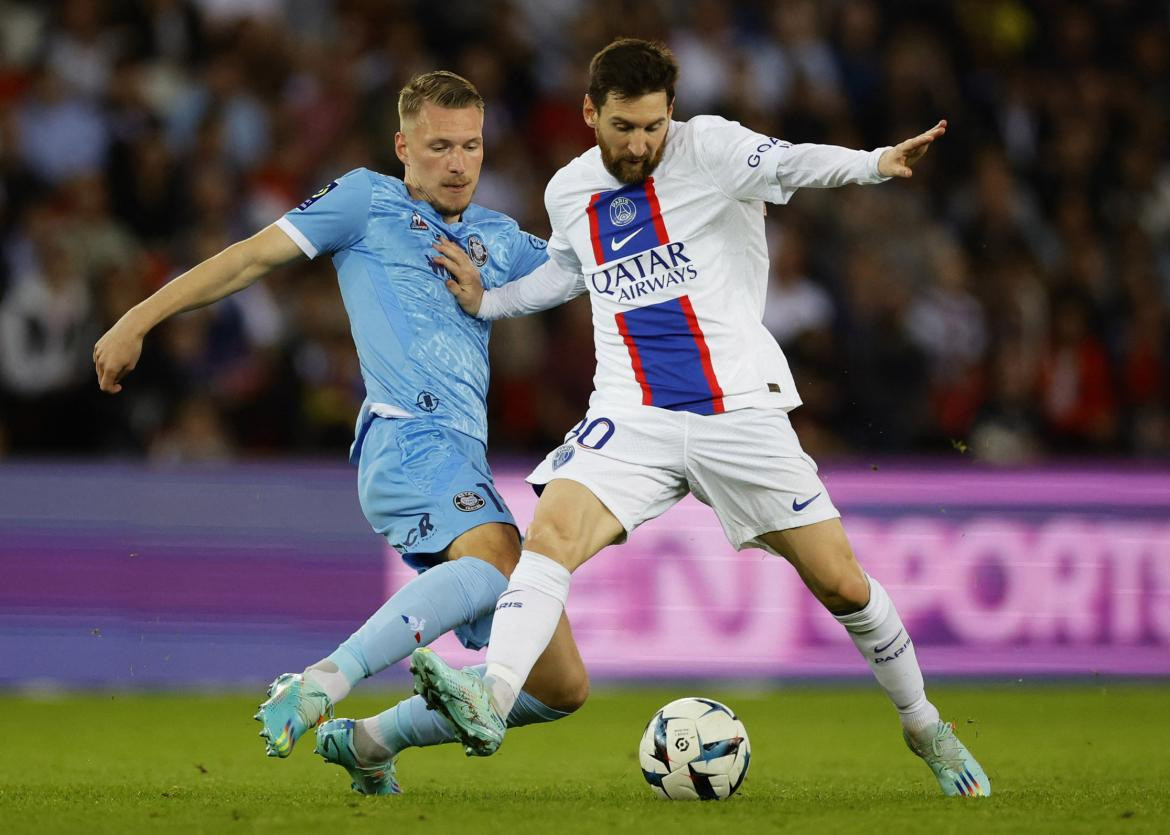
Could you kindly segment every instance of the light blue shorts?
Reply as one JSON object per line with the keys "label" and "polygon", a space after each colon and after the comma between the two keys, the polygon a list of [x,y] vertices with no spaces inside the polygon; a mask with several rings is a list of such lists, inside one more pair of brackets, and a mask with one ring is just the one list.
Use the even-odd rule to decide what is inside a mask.
{"label": "light blue shorts", "polygon": [[[406,563],[420,573],[442,562],[439,554],[458,536],[480,525],[496,522],[516,526],[515,520],[495,488],[484,445],[476,439],[425,419],[392,419],[371,417],[360,431],[355,446],[358,453],[358,491],[362,509],[371,526],[399,552]],[[485,646],[490,633],[491,613],[454,631],[465,645],[473,649]]]}

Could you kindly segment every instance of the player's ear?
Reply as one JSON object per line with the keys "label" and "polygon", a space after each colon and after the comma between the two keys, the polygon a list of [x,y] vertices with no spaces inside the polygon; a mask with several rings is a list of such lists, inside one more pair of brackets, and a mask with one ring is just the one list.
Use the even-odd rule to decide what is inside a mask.
{"label": "player's ear", "polygon": [[404,133],[400,131],[395,134],[394,140],[395,152],[398,159],[405,165],[408,163],[408,157],[406,137]]}
{"label": "player's ear", "polygon": [[599,121],[599,113],[588,93],[587,93],[584,98],[583,107],[583,114],[584,120],[590,128],[596,129]]}

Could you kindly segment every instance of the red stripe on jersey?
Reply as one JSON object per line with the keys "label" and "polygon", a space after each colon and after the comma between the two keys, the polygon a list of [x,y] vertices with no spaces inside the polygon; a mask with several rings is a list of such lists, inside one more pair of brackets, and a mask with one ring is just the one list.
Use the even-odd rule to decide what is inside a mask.
{"label": "red stripe on jersey", "polygon": [[715,374],[704,335],[697,321],[689,296],[684,295],[679,298],[681,306],[700,355],[703,372],[712,393],[712,399],[713,413],[724,413],[723,393]]}
{"label": "red stripe on jersey", "polygon": [[669,239],[662,215],[661,208],[655,190],[653,177],[648,177],[645,183],[645,191],[651,211],[651,214],[659,244],[667,243]]}
{"label": "red stripe on jersey", "polygon": [[596,206],[604,193],[596,193],[591,197],[587,212],[590,228],[590,234],[594,255],[598,266],[600,266],[606,261],[601,242],[599,225]]}
{"label": "red stripe on jersey", "polygon": [[[643,405],[652,405],[653,401],[652,392],[647,380],[636,344],[630,333],[623,313],[616,313],[615,318],[619,332],[622,336],[629,352],[635,377],[643,392]],[[719,411],[722,411],[721,399]]]}

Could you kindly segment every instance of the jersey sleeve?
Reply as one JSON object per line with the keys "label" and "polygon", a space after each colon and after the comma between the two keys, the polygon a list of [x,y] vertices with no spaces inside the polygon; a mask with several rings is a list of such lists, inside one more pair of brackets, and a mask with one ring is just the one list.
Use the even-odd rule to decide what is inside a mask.
{"label": "jersey sleeve", "polygon": [[888,179],[877,174],[877,161],[885,148],[869,151],[858,151],[830,145],[804,144],[798,145],[751,131],[738,123],[708,116],[693,118],[696,152],[702,165],[722,191],[735,199],[785,203],[801,188],[829,188],[854,183],[877,183]]}
{"label": "jersey sleeve", "polygon": [[517,230],[511,243],[511,260],[509,272],[506,281],[510,282],[534,271],[548,260],[547,241],[523,231]]}
{"label": "jersey sleeve", "polygon": [[544,197],[546,210],[553,231],[548,242],[548,255],[565,273],[578,274],[583,270],[581,263],[567,236],[563,231],[559,202],[563,202],[558,198],[566,169],[561,169],[550,181],[546,188]]}
{"label": "jersey sleeve", "polygon": [[372,196],[372,187],[366,169],[356,169],[327,185],[276,221],[276,225],[284,231],[310,259],[321,253],[333,253],[351,246],[365,235]]}
{"label": "jersey sleeve", "polygon": [[567,272],[554,260],[546,260],[531,272],[498,288],[485,291],[477,316],[482,319],[493,320],[530,314],[559,306],[586,291],[584,276],[579,272]]}

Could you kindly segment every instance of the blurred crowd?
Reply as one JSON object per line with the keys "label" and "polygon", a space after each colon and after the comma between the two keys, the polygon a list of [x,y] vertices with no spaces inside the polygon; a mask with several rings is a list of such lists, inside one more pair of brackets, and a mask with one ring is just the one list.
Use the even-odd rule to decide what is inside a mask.
{"label": "blurred crowd", "polygon": [[[181,271],[269,223],[324,183],[359,165],[402,176],[392,149],[398,89],[413,73],[447,67],[470,77],[486,98],[486,165],[476,201],[514,216],[532,233],[548,235],[541,194],[550,174],[594,141],[579,116],[589,57],[616,35],[651,37],[667,41],[682,64],[675,118],[714,112],[781,139],[868,148],[895,143],[947,118],[951,127],[908,182],[799,193],[787,207],[770,207],[767,221],[773,264],[765,322],[785,349],[806,404],[792,418],[812,455],[946,453],[1014,465],[1057,454],[1163,457],[1170,453],[1170,4],[1162,0],[955,0],[948,2],[849,0],[449,0],[441,4],[398,0],[0,0],[0,454],[147,455],[160,460],[200,460],[275,454],[343,454],[362,395],[360,374],[332,268],[326,258],[284,269],[225,302],[175,318],[151,334],[139,366],[116,398],[98,393],[90,360],[93,343],[125,310]],[[496,452],[544,453],[580,418],[592,386],[593,350],[588,301],[582,298],[549,314],[497,324],[492,338],[491,438]]]}

